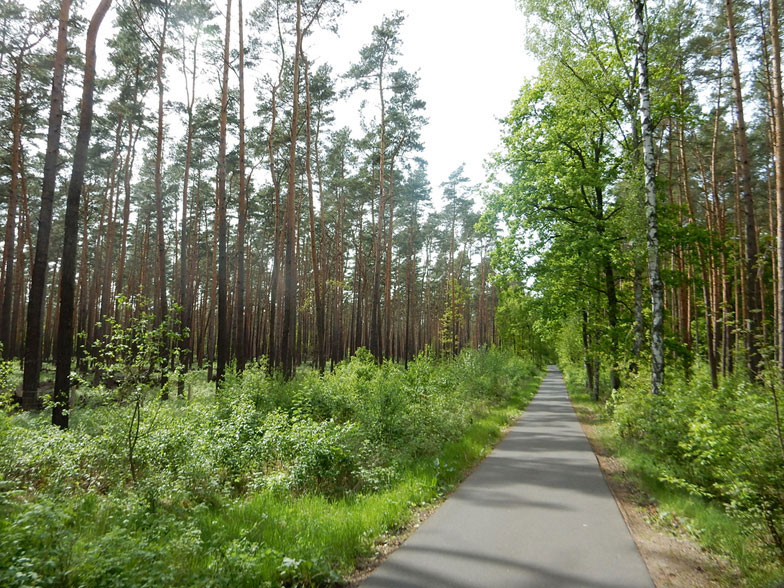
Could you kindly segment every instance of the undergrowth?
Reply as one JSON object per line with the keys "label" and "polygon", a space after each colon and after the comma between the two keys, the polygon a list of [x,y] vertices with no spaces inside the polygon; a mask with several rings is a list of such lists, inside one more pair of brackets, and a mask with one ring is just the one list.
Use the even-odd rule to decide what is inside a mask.
{"label": "undergrowth", "polygon": [[136,384],[133,392],[101,387],[86,389],[71,414],[71,429],[62,431],[48,424],[48,414],[0,414],[0,586],[320,586],[338,584],[362,556],[370,556],[376,538],[405,526],[414,508],[442,498],[499,438],[504,427],[535,394],[538,369],[530,363],[501,351],[466,351],[450,361],[420,357],[406,369],[392,362],[379,366],[364,349],[326,375],[307,371],[290,383],[268,376],[264,363],[248,368],[242,375],[230,374],[218,394],[197,385],[191,374],[192,398],[160,399],[161,389]]}
{"label": "undergrowth", "polygon": [[650,395],[650,374],[626,375],[628,382],[599,405],[588,400],[581,370],[575,366],[564,369],[572,398],[599,411],[603,444],[620,457],[630,474],[647,494],[655,498],[660,522],[664,528],[674,523],[684,529],[706,549],[729,559],[740,571],[746,586],[777,588],[784,584],[784,552],[780,537],[784,529],[784,455],[779,444],[774,397],[768,386],[751,383],[740,375],[720,380],[717,390],[711,387],[710,375],[704,366],[699,366],[689,380],[682,379],[675,373],[669,374],[665,391],[657,397]]}

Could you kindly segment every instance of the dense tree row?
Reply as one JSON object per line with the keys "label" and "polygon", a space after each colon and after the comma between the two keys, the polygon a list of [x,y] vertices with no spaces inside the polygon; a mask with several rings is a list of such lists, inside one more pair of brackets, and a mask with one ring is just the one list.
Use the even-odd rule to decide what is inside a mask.
{"label": "dense tree row", "polygon": [[[167,363],[182,370],[205,366],[219,380],[231,361],[239,368],[263,354],[288,377],[306,360],[321,370],[364,345],[378,358],[407,360],[428,346],[438,353],[454,353],[464,345],[493,343],[495,296],[489,284],[489,237],[476,234],[470,187],[460,167],[440,186],[443,208],[434,212],[419,139],[425,103],[417,96],[418,76],[398,66],[403,16],[395,12],[374,28],[351,69],[343,73],[308,58],[315,33],[337,28],[345,3],[338,0],[269,0],[248,8],[228,1],[217,9],[203,0],[102,2],[89,22],[85,55],[74,46],[86,24],[70,0],[43,3],[36,11],[16,2],[3,3],[0,72],[3,128],[0,209],[5,217],[0,292],[0,338],[6,358],[25,357],[24,404],[33,408],[38,401],[42,360],[59,357],[55,399],[65,406],[74,351],[78,368],[89,371],[90,357],[115,323],[126,324],[147,309],[183,337],[160,350]],[[106,12],[109,43],[97,51],[110,64],[96,75],[92,109],[90,39],[99,26]],[[336,100],[363,100],[361,133],[338,125],[333,112]]]}
{"label": "dense tree row", "polygon": [[[506,123],[505,144],[496,165],[512,177],[491,199],[487,225],[503,219],[507,230],[495,257],[506,282],[526,286],[515,295],[528,307],[537,307],[549,330],[563,334],[560,348],[584,364],[588,386],[598,394],[600,371],[606,367],[611,388],[619,387],[625,370],[637,371],[658,313],[650,303],[653,281],[647,278],[650,255],[650,218],[646,219],[644,167],[650,168],[658,221],[658,262],[662,283],[664,346],[668,364],[689,370],[697,357],[710,366],[713,382],[741,367],[756,375],[766,366],[784,361],[784,302],[784,119],[782,112],[779,17],[776,2],[648,2],[647,13],[643,2],[543,2],[527,0],[522,4],[532,20],[530,46],[541,61],[539,76],[526,83]],[[650,165],[644,165],[644,114],[642,58],[648,58],[652,138]]]}

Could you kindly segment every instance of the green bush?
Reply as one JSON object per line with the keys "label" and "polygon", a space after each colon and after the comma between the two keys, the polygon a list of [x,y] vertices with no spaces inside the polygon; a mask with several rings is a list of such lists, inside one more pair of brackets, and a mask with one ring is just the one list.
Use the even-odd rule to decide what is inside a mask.
{"label": "green bush", "polygon": [[641,375],[613,395],[607,405],[619,436],[634,441],[650,453],[656,463],[660,481],[683,489],[696,496],[720,502],[728,512],[742,523],[749,533],[756,536],[780,558],[784,558],[784,454],[776,400],[781,397],[781,383],[777,373],[767,373],[761,383],[752,383],[738,375],[720,380],[718,388],[712,388],[707,368],[701,365],[689,380],[679,380],[675,374],[669,375],[665,393],[655,397],[649,393],[648,375]]}
{"label": "green bush", "polygon": [[[240,374],[230,372],[218,393],[201,391],[189,401],[182,398],[161,399],[159,382],[146,383],[140,376],[149,359],[131,354],[120,332],[101,352],[116,365],[134,361],[138,368],[118,385],[123,393],[100,386],[79,392],[86,400],[71,413],[71,428],[64,431],[50,425],[46,414],[0,413],[0,585],[10,587],[60,585],[99,586],[226,586],[325,585],[337,581],[335,565],[348,566],[382,531],[398,526],[411,504],[434,499],[442,485],[455,483],[455,458],[443,454],[466,435],[471,423],[495,407],[502,407],[537,370],[531,363],[501,351],[464,351],[455,359],[435,360],[424,355],[409,363],[408,370],[390,361],[379,366],[365,349],[324,375],[306,370],[291,383],[269,375],[263,361]],[[376,498],[387,494],[394,505]],[[313,515],[299,511],[312,505]],[[490,438],[483,428],[481,444]]]}

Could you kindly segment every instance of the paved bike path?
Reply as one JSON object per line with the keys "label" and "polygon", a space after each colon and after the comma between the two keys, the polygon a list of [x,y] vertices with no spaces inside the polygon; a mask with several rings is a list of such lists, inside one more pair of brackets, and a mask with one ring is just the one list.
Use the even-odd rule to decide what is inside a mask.
{"label": "paved bike path", "polygon": [[363,588],[431,588],[552,587],[653,588],[650,576],[603,477],[594,454],[583,432],[568,398],[561,373],[551,365],[535,398],[501,443],[427,521],[362,584]]}

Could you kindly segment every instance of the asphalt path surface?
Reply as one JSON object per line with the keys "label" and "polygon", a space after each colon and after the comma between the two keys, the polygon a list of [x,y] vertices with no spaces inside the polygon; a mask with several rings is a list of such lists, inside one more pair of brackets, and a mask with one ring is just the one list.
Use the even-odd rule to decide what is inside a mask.
{"label": "asphalt path surface", "polygon": [[654,588],[649,574],[599,468],[596,458],[583,432],[568,398],[561,373],[551,365],[535,398],[501,443],[427,521],[362,584],[363,588],[574,587]]}

